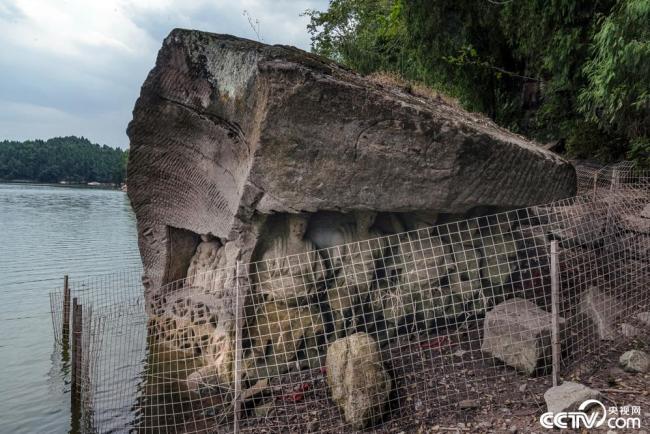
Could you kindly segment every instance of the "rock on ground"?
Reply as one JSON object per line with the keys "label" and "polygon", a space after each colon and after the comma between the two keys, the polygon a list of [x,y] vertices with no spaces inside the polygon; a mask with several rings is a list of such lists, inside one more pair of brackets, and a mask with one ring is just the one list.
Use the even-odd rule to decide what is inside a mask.
{"label": "rock on ground", "polygon": [[544,398],[549,412],[557,413],[561,412],[574,411],[585,401],[589,399],[598,399],[600,396],[600,392],[575,382],[565,382],[562,384],[548,389],[544,394]]}
{"label": "rock on ground", "polygon": [[621,331],[621,333],[624,337],[631,338],[637,337],[641,335],[642,331],[638,328],[631,324],[626,323],[622,323],[620,327]]}
{"label": "rock on ground", "polygon": [[378,421],[384,413],[391,389],[391,378],[383,366],[381,359],[378,345],[372,337],[364,333],[356,333],[347,337],[337,340],[328,347],[327,358],[327,379],[331,392],[332,399],[341,409],[347,422],[355,429],[361,429]]}
{"label": "rock on ground", "polygon": [[621,366],[625,370],[629,372],[633,372],[644,373],[650,371],[650,356],[643,351],[635,350],[630,350],[621,355],[619,362]]}
{"label": "rock on ground", "polygon": [[598,337],[602,340],[614,340],[617,336],[614,323],[619,315],[621,303],[617,301],[615,297],[609,295],[597,288],[592,287],[583,293],[578,307],[579,311],[592,320],[595,326]]}
{"label": "rock on ground", "polygon": [[635,316],[637,320],[638,320],[644,324],[650,326],[650,312],[640,312]]}
{"label": "rock on ground", "polygon": [[648,219],[650,219],[650,203],[649,203],[647,204],[646,204],[641,212],[641,217]]}
{"label": "rock on ground", "polygon": [[[514,368],[527,374],[533,374],[538,366],[545,366],[551,358],[552,315],[542,310],[532,303],[526,300],[518,298],[513,298],[498,305],[487,313],[484,322],[484,335],[481,349]],[[561,318],[559,327],[563,328],[565,320]]]}

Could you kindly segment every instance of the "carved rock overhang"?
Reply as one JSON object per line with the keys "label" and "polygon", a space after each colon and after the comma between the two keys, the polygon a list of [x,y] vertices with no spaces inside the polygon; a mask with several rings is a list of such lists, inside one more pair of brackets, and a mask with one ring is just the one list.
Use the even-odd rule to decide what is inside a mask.
{"label": "carved rock overhang", "polygon": [[185,264],[175,264],[171,257],[195,249],[198,234],[208,234],[239,243],[238,259],[249,260],[265,215],[276,213],[370,210],[388,212],[428,211],[438,213],[465,214],[476,208],[501,210],[548,202],[575,194],[575,169],[567,162],[522,137],[506,131],[479,115],[465,112],[438,99],[428,99],[374,83],[326,59],[287,46],[270,46],[230,36],[176,29],[165,40],[154,67],[144,83],[128,129],[131,145],[128,173],[129,195],[138,220],[139,243],[145,269],[154,287],[178,277]]}

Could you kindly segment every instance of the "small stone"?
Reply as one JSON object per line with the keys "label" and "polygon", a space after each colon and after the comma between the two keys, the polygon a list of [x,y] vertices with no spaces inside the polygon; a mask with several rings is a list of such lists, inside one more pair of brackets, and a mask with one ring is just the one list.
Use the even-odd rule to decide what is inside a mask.
{"label": "small stone", "polygon": [[510,427],[508,431],[511,433],[516,434],[518,432],[518,428],[516,427]]}
{"label": "small stone", "polygon": [[272,402],[256,406],[255,409],[255,415],[259,417],[265,417],[269,415],[272,411],[274,407],[273,403]]}
{"label": "small stone", "polygon": [[648,205],[647,203],[641,212],[641,214],[640,214],[642,218],[650,219],[650,202]]}
{"label": "small stone", "polygon": [[469,399],[465,400],[463,400],[459,402],[459,408],[462,409],[474,409],[479,407],[478,401]]}
{"label": "small stone", "polygon": [[213,417],[215,415],[215,411],[214,408],[211,407],[204,410],[204,415],[207,417]]}
{"label": "small stone", "polygon": [[621,355],[619,362],[625,371],[632,372],[644,373],[650,371],[650,358],[647,353],[637,350],[630,350]]}
{"label": "small stone", "polygon": [[562,385],[553,387],[547,390],[544,394],[544,398],[546,402],[548,411],[553,413],[557,413],[575,410],[583,402],[588,399],[598,399],[600,396],[600,392],[589,388],[581,384],[573,382],[564,382]]}
{"label": "small stone", "polygon": [[638,328],[630,324],[626,323],[622,323],[621,326],[621,333],[624,337],[633,338],[638,336],[641,334],[641,330]]}
{"label": "small stone", "polygon": [[469,352],[461,349],[460,349],[453,353],[454,356],[461,358],[466,354]]}
{"label": "small stone", "polygon": [[307,432],[317,432],[319,429],[319,422],[316,420],[310,421],[307,427]]}
{"label": "small stone", "polygon": [[649,325],[650,327],[650,312],[640,312],[635,316],[637,320],[638,320],[646,325]]}

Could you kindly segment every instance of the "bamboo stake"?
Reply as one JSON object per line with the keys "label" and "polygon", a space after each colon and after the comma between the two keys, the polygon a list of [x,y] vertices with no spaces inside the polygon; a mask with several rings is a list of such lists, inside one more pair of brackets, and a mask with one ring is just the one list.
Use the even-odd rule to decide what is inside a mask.
{"label": "bamboo stake", "polygon": [[73,410],[77,408],[81,401],[81,390],[80,379],[82,359],[82,350],[81,346],[82,334],[82,318],[83,314],[82,305],[78,304],[76,296],[73,300],[72,323],[72,358],[71,381],[71,402]]}
{"label": "bamboo stake", "polygon": [[235,280],[236,311],[235,316],[235,379],[234,408],[234,433],[239,434],[239,423],[241,407],[241,373],[242,351],[242,311],[243,305],[241,292],[241,288],[239,283],[240,279],[239,271],[240,261],[236,261]]}
{"label": "bamboo stake", "polygon": [[558,241],[554,239],[551,243],[551,291],[552,313],[552,368],[553,386],[557,386],[558,384],[560,365],[560,347],[559,316],[559,278],[558,255]]}

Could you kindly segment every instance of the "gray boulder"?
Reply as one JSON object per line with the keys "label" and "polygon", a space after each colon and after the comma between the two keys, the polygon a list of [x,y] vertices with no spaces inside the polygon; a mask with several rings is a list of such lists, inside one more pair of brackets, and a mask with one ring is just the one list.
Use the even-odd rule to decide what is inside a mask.
{"label": "gray boulder", "polygon": [[550,388],[544,393],[544,397],[548,411],[556,414],[562,412],[575,411],[585,401],[589,399],[598,399],[600,396],[600,392],[575,382],[564,382],[563,384]]}
{"label": "gray boulder", "polygon": [[[484,324],[484,335],[482,345],[482,351],[492,355],[512,367],[529,375],[534,373],[537,367],[550,365],[551,351],[552,315],[542,310],[532,303],[526,300],[518,298],[514,298],[501,303],[486,313]],[[560,327],[564,328],[565,320],[560,317]]]}
{"label": "gray boulder", "polygon": [[619,362],[621,366],[625,370],[629,372],[644,373],[650,371],[650,356],[646,353],[642,351],[636,350],[630,350],[621,355]]}
{"label": "gray boulder", "polygon": [[359,430],[379,420],[384,413],[391,389],[391,379],[383,366],[378,345],[372,337],[364,333],[356,333],[347,337],[336,340],[328,349],[327,356],[327,379],[331,392],[332,400],[341,408],[346,420],[353,429]]}
{"label": "gray boulder", "polygon": [[615,340],[617,335],[614,323],[620,314],[621,304],[616,298],[592,286],[582,294],[578,307],[580,313],[587,316],[594,323],[598,337],[602,340]]}

